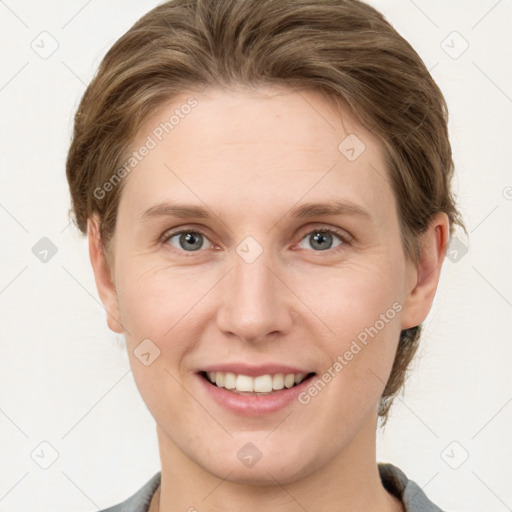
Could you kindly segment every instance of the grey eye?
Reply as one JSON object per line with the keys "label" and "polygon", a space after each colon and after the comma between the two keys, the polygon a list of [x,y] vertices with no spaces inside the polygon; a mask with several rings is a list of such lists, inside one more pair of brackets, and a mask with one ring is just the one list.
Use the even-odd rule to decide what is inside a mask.
{"label": "grey eye", "polygon": [[[173,247],[189,252],[201,250],[204,242],[208,239],[201,233],[193,231],[182,231],[172,235],[167,239]],[[177,245],[171,241],[177,238]]]}
{"label": "grey eye", "polygon": [[[308,240],[313,248],[319,251],[328,250],[339,245],[343,242],[340,236],[328,230],[314,230],[307,234],[302,240]],[[341,242],[333,247],[333,238],[338,238]]]}

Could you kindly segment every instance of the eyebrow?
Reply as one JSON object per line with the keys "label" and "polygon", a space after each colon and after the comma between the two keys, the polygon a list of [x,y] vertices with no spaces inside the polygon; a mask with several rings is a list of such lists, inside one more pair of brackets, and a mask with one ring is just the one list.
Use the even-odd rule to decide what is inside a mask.
{"label": "eyebrow", "polygon": [[[366,220],[371,220],[371,216],[369,212],[360,206],[348,201],[332,201],[323,203],[315,203],[311,202],[302,204],[291,209],[288,215],[293,218],[302,219],[319,216],[328,216],[343,215],[360,217]],[[147,209],[140,217],[139,221],[143,222],[153,218],[165,217],[186,218],[208,219],[216,216],[207,208],[190,204],[167,203],[160,203]]]}

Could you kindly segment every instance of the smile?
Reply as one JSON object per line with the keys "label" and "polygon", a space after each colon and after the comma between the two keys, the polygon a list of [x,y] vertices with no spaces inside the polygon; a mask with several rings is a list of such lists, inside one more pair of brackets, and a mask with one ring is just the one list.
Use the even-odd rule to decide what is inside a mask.
{"label": "smile", "polygon": [[297,386],[307,379],[316,374],[314,373],[286,373],[265,374],[252,377],[247,375],[228,372],[213,371],[204,373],[204,371],[199,373],[209,382],[213,385],[219,388],[223,388],[236,394],[249,395],[266,395]]}

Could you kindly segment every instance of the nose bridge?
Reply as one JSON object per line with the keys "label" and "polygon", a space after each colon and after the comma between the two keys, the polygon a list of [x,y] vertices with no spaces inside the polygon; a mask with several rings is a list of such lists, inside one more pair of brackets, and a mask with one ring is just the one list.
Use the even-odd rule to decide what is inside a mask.
{"label": "nose bridge", "polygon": [[233,254],[233,267],[225,286],[226,292],[221,300],[222,304],[219,313],[219,327],[225,332],[231,332],[247,340],[256,341],[275,331],[281,331],[286,329],[291,318],[287,305],[286,291],[283,285],[275,275],[275,264],[271,249],[265,248],[252,237],[248,237],[239,244]]}

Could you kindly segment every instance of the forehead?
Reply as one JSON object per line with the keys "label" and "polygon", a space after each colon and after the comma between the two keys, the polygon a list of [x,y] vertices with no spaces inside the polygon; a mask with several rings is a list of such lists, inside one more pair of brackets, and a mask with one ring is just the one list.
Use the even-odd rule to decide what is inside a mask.
{"label": "forehead", "polygon": [[394,198],[389,184],[381,142],[347,111],[339,111],[330,100],[318,92],[273,87],[264,89],[243,89],[233,90],[209,89],[203,92],[184,93],[156,110],[138,132],[131,149],[136,152],[145,145],[152,147],[129,174],[121,200],[138,212],[160,202],[171,199],[214,205],[217,211],[230,205],[241,210],[257,201],[265,210],[281,205],[290,207],[302,198],[307,201],[346,199],[365,207],[380,218],[394,206]]}

